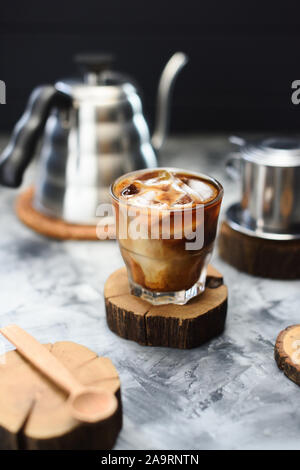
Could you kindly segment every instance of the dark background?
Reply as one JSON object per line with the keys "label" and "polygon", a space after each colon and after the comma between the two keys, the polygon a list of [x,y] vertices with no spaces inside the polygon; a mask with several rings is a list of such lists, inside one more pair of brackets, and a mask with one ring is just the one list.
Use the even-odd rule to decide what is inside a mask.
{"label": "dark background", "polygon": [[38,84],[53,82],[57,79],[74,74],[76,70],[71,58],[77,51],[113,51],[118,57],[116,68],[135,77],[143,91],[145,111],[152,124],[157,83],[162,67],[172,53],[180,49],[189,55],[190,63],[181,73],[176,84],[171,125],[174,132],[232,131],[243,130],[300,130],[300,107],[291,104],[291,81],[300,78],[300,1],[277,2],[257,2],[253,0],[165,1],[126,0],[38,1],[23,1],[9,0],[0,5],[0,78],[7,84],[7,105],[0,105],[0,131],[10,130],[24,108],[29,92]]}

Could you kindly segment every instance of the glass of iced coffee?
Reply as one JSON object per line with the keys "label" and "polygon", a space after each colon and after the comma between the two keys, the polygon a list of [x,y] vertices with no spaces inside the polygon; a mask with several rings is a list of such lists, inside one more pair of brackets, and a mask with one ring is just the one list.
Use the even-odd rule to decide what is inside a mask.
{"label": "glass of iced coffee", "polygon": [[157,168],[137,171],[123,175],[111,186],[111,193],[116,219],[116,230],[121,253],[127,268],[131,294],[142,298],[155,305],[173,303],[182,305],[205,290],[206,274],[207,268],[213,249],[223,191],[221,184],[213,178],[200,174],[174,168]]}

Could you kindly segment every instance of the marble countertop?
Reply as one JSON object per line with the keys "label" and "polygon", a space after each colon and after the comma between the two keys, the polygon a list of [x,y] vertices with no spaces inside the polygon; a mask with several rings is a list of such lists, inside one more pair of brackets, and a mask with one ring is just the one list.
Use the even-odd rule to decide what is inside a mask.
{"label": "marble countertop", "polygon": [[[121,339],[111,332],[106,325],[103,295],[104,282],[111,273],[123,264],[116,242],[61,242],[43,238],[24,226],[17,220],[13,209],[16,191],[0,187],[1,232],[0,243],[0,326],[15,322],[25,328],[42,342],[69,340],[81,343],[103,355],[110,357],[120,373],[124,408],[124,425],[115,449],[259,449],[300,448],[300,389],[279,371],[273,359],[274,342],[279,331],[291,324],[299,322],[300,282],[263,280],[239,272],[220,260],[215,252],[214,264],[223,274],[229,289],[229,303],[226,329],[223,335],[198,348],[191,350],[143,347],[135,343]],[[171,138],[164,149],[161,164],[196,170],[213,175],[223,183],[225,190],[223,209],[238,198],[237,184],[229,180],[224,171],[224,160],[228,151],[226,136],[192,136]],[[5,351],[11,348],[3,340],[0,345]],[[30,183],[32,170],[24,184]],[[6,140],[1,138],[0,149]]]}

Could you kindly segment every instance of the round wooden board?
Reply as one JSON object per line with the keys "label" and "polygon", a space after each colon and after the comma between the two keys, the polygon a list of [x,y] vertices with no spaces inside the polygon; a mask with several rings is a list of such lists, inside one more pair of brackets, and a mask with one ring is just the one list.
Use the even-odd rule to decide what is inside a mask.
{"label": "round wooden board", "polygon": [[300,240],[286,241],[280,241],[268,240],[256,237],[249,236],[232,229],[226,222],[222,222],[221,228],[218,241],[219,247],[219,253],[222,259],[239,270],[255,276],[277,279],[300,279]]}
{"label": "round wooden board", "polygon": [[224,328],[227,310],[227,288],[223,283],[222,275],[210,265],[208,271],[206,290],[203,294],[193,299],[187,304],[182,306],[173,304],[154,306],[147,302],[130,294],[126,268],[121,268],[113,273],[106,282],[104,292],[108,327],[121,337],[135,341],[141,345],[154,346],[164,346],[185,349],[196,347],[200,345],[223,332]]}
{"label": "round wooden board", "polygon": [[100,226],[71,224],[60,219],[47,216],[36,210],[33,206],[34,187],[30,187],[18,195],[16,203],[16,212],[19,219],[30,228],[39,233],[45,236],[57,239],[66,240],[88,240],[95,241],[115,238],[115,226],[109,226],[107,231]]}
{"label": "round wooden board", "polygon": [[300,385],[300,325],[293,325],[288,327],[284,330],[280,332],[277,338],[275,346],[274,353],[275,359],[279,368],[283,371],[286,376],[298,385]]}
{"label": "round wooden board", "polygon": [[67,395],[25,360],[16,350],[11,351],[0,357],[0,449],[7,449],[102,449],[112,449],[122,425],[122,411],[120,385],[118,374],[110,359],[98,356],[86,347],[72,342],[58,342],[45,345],[72,373],[82,384],[107,389],[115,394],[119,403],[118,409],[112,416],[105,420],[94,424],[85,424],[81,423],[71,416],[67,404]]}

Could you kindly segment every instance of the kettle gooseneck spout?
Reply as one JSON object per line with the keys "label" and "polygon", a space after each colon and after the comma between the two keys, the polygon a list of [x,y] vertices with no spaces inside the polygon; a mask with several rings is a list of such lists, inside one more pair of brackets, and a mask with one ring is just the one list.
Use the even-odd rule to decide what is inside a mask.
{"label": "kettle gooseneck spout", "polygon": [[152,144],[155,150],[158,152],[162,146],[166,137],[168,131],[170,112],[170,108],[172,92],[176,78],[178,74],[188,61],[187,55],[181,52],[176,52],[167,63],[163,71],[159,82],[157,99],[156,116],[154,132],[152,138]]}

